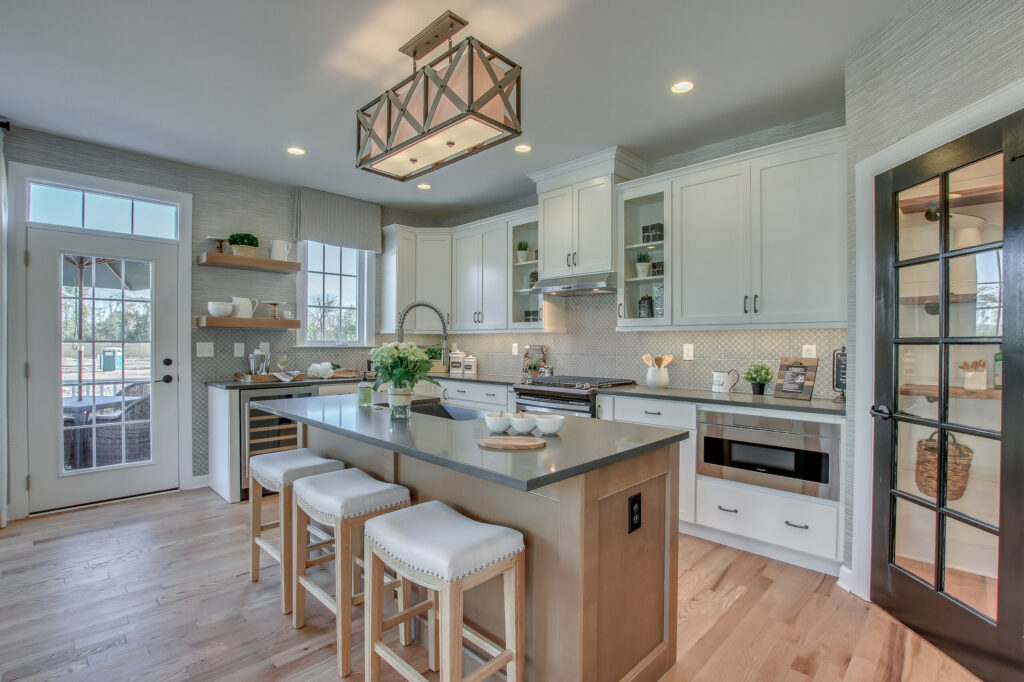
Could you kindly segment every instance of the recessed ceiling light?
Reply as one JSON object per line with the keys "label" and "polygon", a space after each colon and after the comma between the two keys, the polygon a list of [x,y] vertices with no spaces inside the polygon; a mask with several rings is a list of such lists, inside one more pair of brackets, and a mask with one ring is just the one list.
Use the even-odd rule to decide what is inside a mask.
{"label": "recessed ceiling light", "polygon": [[303,148],[295,146],[291,146],[286,149],[289,154],[297,156],[301,156],[306,154],[306,150]]}
{"label": "recessed ceiling light", "polygon": [[418,189],[423,190],[427,190],[431,189],[431,185],[427,183],[419,183],[417,186]]}
{"label": "recessed ceiling light", "polygon": [[694,83],[690,81],[684,81],[680,81],[672,85],[670,89],[672,93],[679,94],[687,93],[694,89]]}
{"label": "recessed ceiling light", "polygon": [[949,193],[948,197],[951,199],[957,199],[962,197],[962,194],[956,193]]}
{"label": "recessed ceiling light", "polygon": [[528,144],[522,143],[524,144],[519,144],[514,147],[514,151],[521,153],[526,153],[532,151],[532,146]]}

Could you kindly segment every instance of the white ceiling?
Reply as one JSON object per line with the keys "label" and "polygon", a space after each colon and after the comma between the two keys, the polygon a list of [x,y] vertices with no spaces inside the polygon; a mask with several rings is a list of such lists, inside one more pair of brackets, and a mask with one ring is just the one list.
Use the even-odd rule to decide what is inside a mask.
{"label": "white ceiling", "polygon": [[[289,184],[305,185],[370,200],[440,219],[533,193],[527,174],[617,144],[654,159],[787,122],[843,108],[843,58],[909,0],[443,0],[176,0],[170,3],[129,0],[0,0],[0,111],[15,124]],[[423,177],[434,186],[429,192],[354,168],[355,110],[410,73],[411,63],[397,48],[448,7],[471,23],[466,31],[523,66],[523,137],[536,151],[521,156],[508,143]],[[685,77],[698,85],[689,95],[670,95],[668,85]],[[305,158],[286,155],[289,144],[308,148]]]}

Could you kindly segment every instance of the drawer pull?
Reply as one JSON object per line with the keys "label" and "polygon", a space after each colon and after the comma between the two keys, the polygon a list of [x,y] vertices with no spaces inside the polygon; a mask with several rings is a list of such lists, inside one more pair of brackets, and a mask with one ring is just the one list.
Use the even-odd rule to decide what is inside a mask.
{"label": "drawer pull", "polygon": [[787,520],[785,520],[785,525],[794,528],[805,530],[809,530],[809,525],[803,524],[805,525],[794,524]]}
{"label": "drawer pull", "polygon": [[464,389],[456,389],[456,392],[461,394],[465,394],[467,391]]}
{"label": "drawer pull", "polygon": [[496,393],[491,393],[487,392],[489,393],[485,393],[485,396],[492,397],[496,397]]}
{"label": "drawer pull", "polygon": [[717,507],[718,510],[729,513],[734,513],[734,514],[738,513],[738,509],[731,509],[723,507],[719,504]]}
{"label": "drawer pull", "polygon": [[659,411],[652,411],[644,410],[644,414],[648,415],[657,416],[661,416],[663,412]]}

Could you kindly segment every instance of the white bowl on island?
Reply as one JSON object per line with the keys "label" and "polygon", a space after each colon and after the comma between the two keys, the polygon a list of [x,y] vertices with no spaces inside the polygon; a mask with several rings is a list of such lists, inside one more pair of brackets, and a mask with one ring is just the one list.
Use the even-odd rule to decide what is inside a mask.
{"label": "white bowl on island", "polygon": [[510,415],[505,413],[487,413],[484,418],[486,426],[491,432],[500,433],[507,431],[510,425]]}
{"label": "white bowl on island", "polygon": [[536,422],[535,415],[522,413],[510,416],[510,424],[512,431],[517,434],[524,435],[533,431],[536,427]]}
{"label": "white bowl on island", "polygon": [[537,429],[544,435],[553,435],[558,433],[564,425],[565,418],[563,415],[549,414],[538,414],[534,415]]}

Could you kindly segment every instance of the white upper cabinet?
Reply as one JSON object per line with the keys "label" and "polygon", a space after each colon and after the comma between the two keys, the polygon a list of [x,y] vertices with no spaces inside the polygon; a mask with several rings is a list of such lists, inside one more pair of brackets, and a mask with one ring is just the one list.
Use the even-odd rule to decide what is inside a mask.
{"label": "white upper cabinet", "polygon": [[[451,318],[452,288],[452,237],[450,233],[441,234],[416,234],[416,284],[417,300],[429,302],[438,307],[449,323]],[[416,317],[415,332],[441,332],[441,323],[434,312],[424,308],[418,308],[413,311]]]}
{"label": "white upper cabinet", "polygon": [[674,212],[677,235],[675,251],[678,288],[675,299],[675,325],[711,325],[743,323],[749,321],[752,301],[750,262],[751,245],[750,226],[750,183],[749,164],[744,163],[688,175],[673,182]]}
{"label": "white upper cabinet", "polygon": [[619,327],[663,326],[670,324],[672,319],[672,223],[671,209],[672,201],[671,183],[666,181],[642,185],[620,192],[618,198],[619,254],[617,316]]}
{"label": "white upper cabinet", "polygon": [[454,304],[453,329],[461,331],[504,329],[507,325],[508,269],[508,248],[505,220],[456,232],[452,239],[452,265],[454,276],[454,284],[452,293]]}
{"label": "white upper cabinet", "polygon": [[614,252],[615,246],[613,176],[607,175],[573,185],[573,222],[574,228],[572,261],[574,274],[585,274],[608,272],[614,269]]}
{"label": "white upper cabinet", "polygon": [[[381,283],[380,290],[380,306],[381,310],[380,327],[381,333],[395,333],[397,329],[397,316],[405,306],[416,300],[416,238],[414,229],[395,225],[389,225],[383,229],[383,237],[382,252],[380,256]],[[412,315],[407,322],[410,329],[415,320]]]}
{"label": "white upper cabinet", "polygon": [[810,149],[778,154],[755,160],[751,163],[752,213],[752,255],[751,274],[755,285],[751,302],[752,320],[763,323],[840,322],[846,319],[846,276],[845,167],[842,144],[838,142]]}
{"label": "white upper cabinet", "polygon": [[539,194],[539,226],[538,230],[539,248],[539,277],[546,278],[570,276],[573,272],[571,258],[574,247],[573,220],[573,188],[569,186]]}

